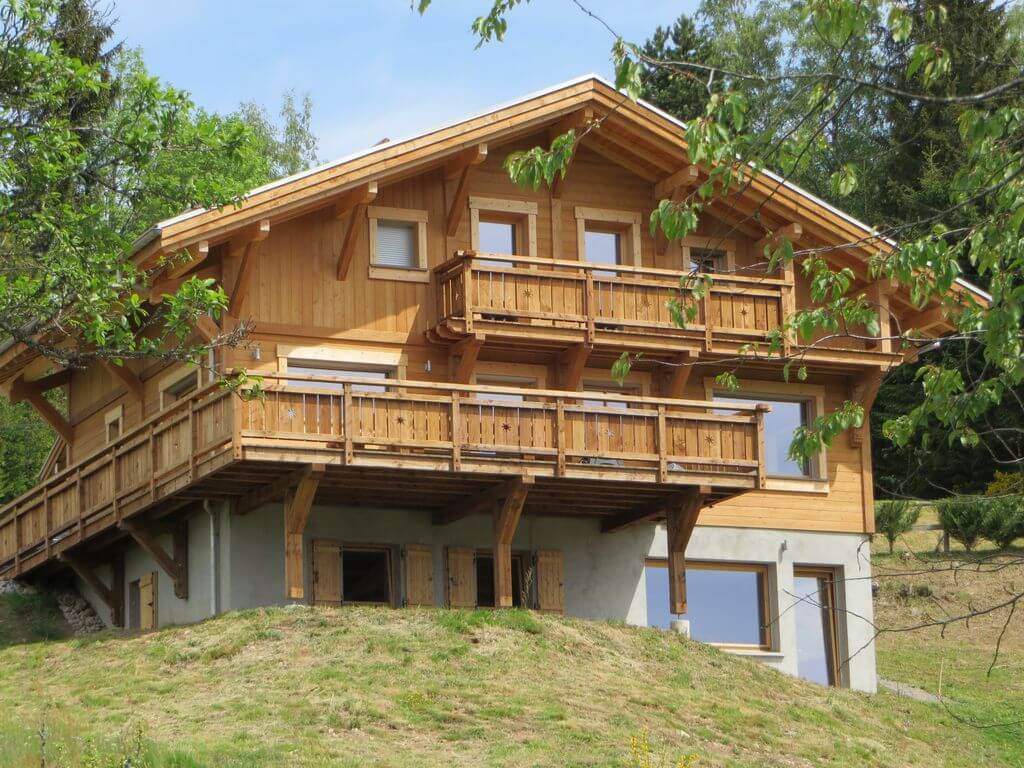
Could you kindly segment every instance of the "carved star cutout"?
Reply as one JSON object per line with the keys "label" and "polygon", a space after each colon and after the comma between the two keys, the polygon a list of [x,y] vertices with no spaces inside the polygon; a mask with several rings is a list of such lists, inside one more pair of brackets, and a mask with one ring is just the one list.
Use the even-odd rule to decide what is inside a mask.
{"label": "carved star cutout", "polygon": [[614,438],[616,433],[612,430],[607,430],[606,432],[606,436],[610,438]]}
{"label": "carved star cutout", "polygon": [[290,418],[294,418],[296,415],[296,411],[293,407],[289,407],[286,412],[287,417]]}
{"label": "carved star cutout", "polygon": [[523,292],[524,297],[529,298],[532,296],[532,290],[530,289],[525,289]]}
{"label": "carved star cutout", "polygon": [[711,435],[706,435],[705,438],[705,442],[709,445],[713,445],[715,441],[714,437]]}
{"label": "carved star cutout", "polygon": [[746,316],[748,313],[748,309],[746,308],[741,308],[740,313],[742,316]]}
{"label": "carved star cutout", "polygon": [[404,416],[398,416],[396,419],[397,424],[401,425],[405,424],[406,420]]}
{"label": "carved star cutout", "polygon": [[506,422],[501,425],[503,430],[507,432],[511,430],[512,426],[508,423]]}

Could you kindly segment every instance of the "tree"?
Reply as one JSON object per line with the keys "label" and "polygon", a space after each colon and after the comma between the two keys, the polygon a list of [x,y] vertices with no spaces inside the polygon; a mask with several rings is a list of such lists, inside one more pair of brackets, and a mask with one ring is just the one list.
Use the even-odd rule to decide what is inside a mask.
{"label": "tree", "polygon": [[[0,274],[0,341],[20,342],[60,364],[83,365],[99,357],[114,359],[148,356],[196,359],[205,349],[189,342],[190,329],[201,314],[217,314],[225,307],[226,295],[209,281],[190,280],[156,310],[145,307],[138,291],[150,278],[126,260],[134,240],[155,221],[188,207],[226,204],[238,199],[261,168],[257,145],[241,120],[210,115],[197,110],[186,95],[147,75],[138,54],[107,46],[111,31],[104,14],[92,0],[3,0],[0,4]],[[161,333],[146,333],[158,325]]]}
{"label": "tree", "polygon": [[279,111],[280,125],[275,124],[265,107],[251,101],[242,103],[236,115],[249,129],[255,140],[261,146],[260,155],[267,161],[266,174],[268,179],[276,179],[306,170],[317,163],[317,139],[311,128],[312,100],[310,94],[304,94],[300,105],[296,103],[295,92],[285,91]]}
{"label": "tree", "polygon": [[[645,99],[682,120],[688,120],[703,113],[707,100],[707,90],[704,80],[688,72],[676,73],[654,65],[644,64],[642,71],[643,95]],[[669,27],[657,27],[653,35],[643,46],[647,59],[671,61],[709,58],[712,51],[711,38],[701,33],[691,18],[683,14]]]}
{"label": "tree", "polygon": [[878,502],[875,509],[875,519],[876,529],[884,535],[889,545],[889,553],[893,554],[895,541],[901,536],[910,531],[917,522],[920,512],[919,508],[906,500],[891,500]]}
{"label": "tree", "polygon": [[31,489],[37,482],[39,471],[54,442],[53,432],[37,415],[28,403],[11,404],[5,399],[0,398],[0,504],[4,504]]}

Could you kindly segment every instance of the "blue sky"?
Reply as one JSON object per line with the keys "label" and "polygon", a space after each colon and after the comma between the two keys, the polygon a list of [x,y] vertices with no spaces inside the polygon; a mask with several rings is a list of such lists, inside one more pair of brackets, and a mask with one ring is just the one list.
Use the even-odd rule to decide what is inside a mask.
{"label": "blue sky", "polygon": [[[227,112],[244,100],[255,100],[275,112],[282,93],[291,88],[313,95],[314,129],[320,140],[319,159],[328,160],[387,138],[397,139],[591,71],[610,77],[608,32],[586,17],[568,0],[534,0],[530,6],[514,11],[506,41],[476,50],[468,26],[489,4],[491,0],[437,0],[423,18],[410,9],[408,0],[296,0],[272,2],[261,0],[164,0],[116,0],[117,38],[143,49],[149,71],[176,86],[189,91],[201,106]],[[630,3],[593,0],[584,4],[603,16],[628,39],[643,41],[658,24],[666,25],[681,12],[693,12],[696,0],[634,0]]]}

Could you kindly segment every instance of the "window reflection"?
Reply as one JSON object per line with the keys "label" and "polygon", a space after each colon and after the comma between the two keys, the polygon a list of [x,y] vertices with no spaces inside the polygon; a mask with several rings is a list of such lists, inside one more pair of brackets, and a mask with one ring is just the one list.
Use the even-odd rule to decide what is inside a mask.
{"label": "window reflection", "polygon": [[790,458],[789,449],[796,428],[809,424],[809,406],[808,401],[773,399],[755,395],[726,397],[715,395],[713,399],[717,403],[735,403],[739,404],[764,403],[771,406],[771,411],[765,414],[765,462],[768,475],[779,477],[807,477],[811,475],[810,466],[807,461]]}

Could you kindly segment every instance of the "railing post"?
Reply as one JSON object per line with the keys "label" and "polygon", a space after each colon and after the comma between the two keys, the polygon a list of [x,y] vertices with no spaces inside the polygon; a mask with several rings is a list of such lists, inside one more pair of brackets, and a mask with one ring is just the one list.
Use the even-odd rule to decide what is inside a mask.
{"label": "railing post", "polygon": [[461,471],[461,455],[462,431],[460,401],[460,393],[457,391],[451,391],[451,429],[452,451],[452,471]]}
{"label": "railing post", "polygon": [[353,430],[352,423],[352,393],[351,384],[347,383],[343,385],[343,430],[344,448],[343,463],[347,465],[351,464],[354,459]]}
{"label": "railing post", "polygon": [[710,352],[713,348],[713,329],[712,312],[711,287],[705,284],[705,291],[702,299],[704,316],[705,338],[705,343],[706,351]]}
{"label": "railing post", "polygon": [[12,517],[14,528],[14,555],[15,575],[20,574],[20,553],[22,548],[21,539],[21,527],[19,517],[20,509],[16,506]]}
{"label": "railing post", "polygon": [[[780,325],[792,317],[796,310],[795,301],[795,284],[793,263],[789,262],[783,267],[783,277],[786,283],[781,289],[781,300]],[[795,341],[795,334],[787,330],[783,335],[783,353],[787,358]]]}
{"label": "railing post", "polygon": [[474,311],[472,299],[473,283],[472,258],[467,257],[463,269],[463,310],[465,322],[465,331],[472,334],[473,328],[473,317]]}
{"label": "railing post", "polygon": [[112,476],[111,481],[111,502],[114,510],[116,522],[120,523],[121,515],[119,501],[119,476],[117,460],[117,443],[115,442],[110,451],[111,472]]}
{"label": "railing post", "polygon": [[667,458],[667,438],[666,409],[664,404],[657,405],[657,440],[658,462],[658,483],[666,483],[668,479]]}
{"label": "railing post", "polygon": [[157,469],[156,452],[156,446],[154,430],[154,424],[150,423],[148,430],[148,446],[150,466],[149,469],[149,487],[150,503],[156,502],[156,473]]}
{"label": "railing post", "polygon": [[194,482],[196,479],[196,466],[197,440],[195,418],[195,397],[189,399],[188,427],[189,431],[189,482]]}
{"label": "railing post", "polygon": [[556,410],[555,441],[557,450],[556,471],[556,476],[564,476],[566,469],[566,446],[567,438],[565,428],[565,414],[564,410],[565,400],[561,397],[556,398]]}
{"label": "railing post", "polygon": [[81,542],[83,537],[83,523],[85,512],[84,489],[82,479],[81,464],[76,470],[75,480],[77,513],[77,522],[78,542]]}
{"label": "railing post", "polygon": [[768,410],[767,406],[759,404],[755,412],[757,463],[757,487],[761,489],[765,488],[767,484],[766,464],[765,455],[766,451],[765,446],[765,414]]}
{"label": "railing post", "polygon": [[596,325],[595,314],[594,287],[593,273],[590,269],[585,269],[584,292],[583,302],[584,306],[584,313],[586,320],[585,337],[588,344],[593,343]]}
{"label": "railing post", "polygon": [[[52,512],[50,495],[49,490],[49,485],[44,485],[44,525],[45,547],[47,560],[51,555]],[[17,528],[17,519],[15,516],[15,524]]]}

